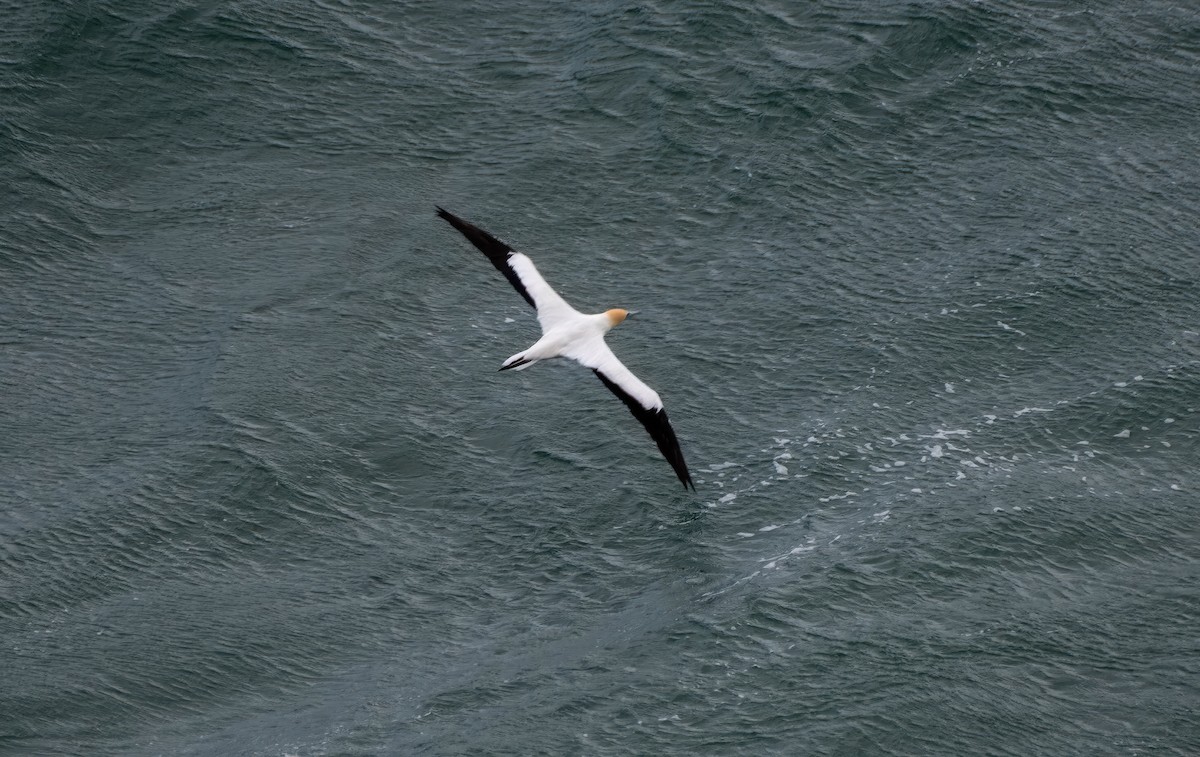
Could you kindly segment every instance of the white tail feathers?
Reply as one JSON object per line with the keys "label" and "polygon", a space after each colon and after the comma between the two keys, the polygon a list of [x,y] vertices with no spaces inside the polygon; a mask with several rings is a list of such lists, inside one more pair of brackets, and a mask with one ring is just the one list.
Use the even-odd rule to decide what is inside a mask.
{"label": "white tail feathers", "polygon": [[525,357],[525,353],[519,353],[508,358],[504,362],[499,370],[501,371],[513,369],[518,370],[522,370],[528,367],[538,360],[534,359],[529,359]]}

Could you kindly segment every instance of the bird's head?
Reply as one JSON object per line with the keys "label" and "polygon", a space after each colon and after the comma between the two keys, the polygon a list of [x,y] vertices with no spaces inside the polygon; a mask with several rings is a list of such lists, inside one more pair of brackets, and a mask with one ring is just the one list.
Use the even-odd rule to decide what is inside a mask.
{"label": "bird's head", "polygon": [[623,322],[629,315],[633,314],[633,311],[629,311],[621,308],[614,308],[606,311],[604,315],[608,318],[611,328]]}

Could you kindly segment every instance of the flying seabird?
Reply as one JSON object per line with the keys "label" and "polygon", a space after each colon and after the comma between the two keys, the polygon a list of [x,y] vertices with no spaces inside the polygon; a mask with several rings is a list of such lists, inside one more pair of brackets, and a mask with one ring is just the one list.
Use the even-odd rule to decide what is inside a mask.
{"label": "flying seabird", "polygon": [[598,314],[583,314],[573,308],[541,276],[531,259],[483,230],[437,206],[437,214],[457,229],[482,252],[536,311],[543,336],[529,348],[508,358],[499,370],[522,370],[539,361],[559,357],[570,358],[593,370],[602,383],[620,399],[649,433],[685,488],[695,489],[677,439],[658,394],[621,363],[604,341],[604,334],[628,317],[629,311],[617,308]]}

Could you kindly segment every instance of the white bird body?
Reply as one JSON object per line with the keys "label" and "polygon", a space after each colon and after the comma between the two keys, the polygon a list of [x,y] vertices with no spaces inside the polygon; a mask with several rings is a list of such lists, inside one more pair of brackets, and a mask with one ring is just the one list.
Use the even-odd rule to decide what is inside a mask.
{"label": "white bird body", "polygon": [[541,360],[563,357],[572,359],[593,370],[607,388],[620,398],[651,435],[685,487],[694,488],[673,429],[668,421],[660,396],[621,363],[605,342],[604,337],[607,332],[625,320],[629,312],[623,309],[613,309],[597,314],[580,313],[563,299],[543,278],[529,257],[516,251],[486,232],[438,207],[438,214],[461,232],[505,275],[517,290],[535,308],[543,334],[534,344],[504,361],[500,370],[522,370]]}

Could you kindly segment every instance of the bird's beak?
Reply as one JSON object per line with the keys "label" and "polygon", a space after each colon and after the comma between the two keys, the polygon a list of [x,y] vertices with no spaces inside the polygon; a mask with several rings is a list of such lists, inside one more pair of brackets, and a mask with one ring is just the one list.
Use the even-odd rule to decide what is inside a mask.
{"label": "bird's beak", "polygon": [[626,313],[627,313],[627,317],[629,316],[633,316],[638,314],[641,312],[638,310],[627,310]]}

